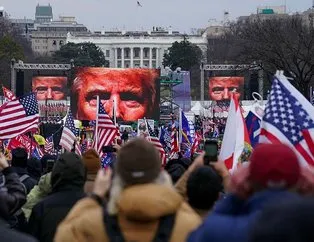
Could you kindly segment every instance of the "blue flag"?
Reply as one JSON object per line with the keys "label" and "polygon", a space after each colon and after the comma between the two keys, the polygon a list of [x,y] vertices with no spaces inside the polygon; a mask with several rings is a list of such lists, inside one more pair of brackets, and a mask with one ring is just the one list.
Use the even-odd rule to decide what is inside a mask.
{"label": "blue flag", "polygon": [[190,125],[188,120],[184,114],[184,112],[180,111],[182,112],[181,116],[182,114],[182,127],[181,125],[182,129],[182,143],[187,143],[192,144],[193,142],[190,132]]}
{"label": "blue flag", "polygon": [[261,119],[251,111],[250,111],[247,116],[246,119],[246,123],[249,135],[250,141],[251,141],[251,145],[253,148],[258,144],[260,132],[261,130]]}

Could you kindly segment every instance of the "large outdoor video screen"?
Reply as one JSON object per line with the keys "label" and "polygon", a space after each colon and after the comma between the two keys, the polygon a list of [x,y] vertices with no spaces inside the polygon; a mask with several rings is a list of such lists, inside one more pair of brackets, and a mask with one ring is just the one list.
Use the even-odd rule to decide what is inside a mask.
{"label": "large outdoor video screen", "polygon": [[233,93],[234,93],[238,99],[241,99],[243,95],[244,85],[244,77],[232,76],[227,76],[223,77],[219,76],[221,77],[210,77],[208,81],[208,100],[217,101],[225,101],[230,100],[232,92]]}
{"label": "large outdoor video screen", "polygon": [[41,101],[46,100],[55,100],[53,101],[66,100],[67,98],[67,77],[63,76],[34,76],[32,79],[32,91],[36,93],[37,100]]}
{"label": "large outdoor video screen", "polygon": [[136,121],[143,118],[159,120],[159,102],[160,88],[159,81],[160,71],[156,69],[142,69],[138,68],[134,69],[129,68],[125,69],[85,67],[76,69],[76,76],[73,82],[71,99],[72,112],[76,119],[83,120],[96,120],[96,113],[97,97],[98,95],[106,111],[112,118],[113,114],[113,108],[114,102],[116,107],[116,116],[118,121]]}

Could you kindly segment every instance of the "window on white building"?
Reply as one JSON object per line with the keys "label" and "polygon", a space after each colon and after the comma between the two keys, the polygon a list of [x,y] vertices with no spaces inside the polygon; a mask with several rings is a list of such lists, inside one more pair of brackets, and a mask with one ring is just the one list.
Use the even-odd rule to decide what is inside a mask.
{"label": "window on white building", "polygon": [[129,49],[125,49],[125,58],[130,58],[130,53]]}
{"label": "window on white building", "polygon": [[110,57],[110,50],[106,50],[106,57]]}
{"label": "window on white building", "polygon": [[134,56],[135,58],[139,58],[140,56],[140,49],[136,48],[135,50],[134,48]]}
{"label": "window on white building", "polygon": [[148,58],[149,57],[149,53],[148,49],[144,49],[144,58]]}

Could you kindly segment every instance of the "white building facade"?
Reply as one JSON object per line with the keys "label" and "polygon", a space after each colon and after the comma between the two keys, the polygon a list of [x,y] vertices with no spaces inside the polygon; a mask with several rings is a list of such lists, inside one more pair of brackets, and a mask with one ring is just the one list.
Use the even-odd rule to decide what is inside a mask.
{"label": "white building facade", "polygon": [[[116,31],[111,32],[107,32],[88,34],[68,34],[67,38],[67,42],[78,43],[90,42],[101,48],[110,64],[110,67],[115,68],[134,68],[139,67],[158,68],[162,67],[163,56],[167,52],[169,47],[176,41],[180,42],[184,39],[184,35],[178,32],[166,31],[142,31],[138,32]],[[200,47],[206,62],[207,40],[206,36],[196,35],[186,36],[190,42]]]}

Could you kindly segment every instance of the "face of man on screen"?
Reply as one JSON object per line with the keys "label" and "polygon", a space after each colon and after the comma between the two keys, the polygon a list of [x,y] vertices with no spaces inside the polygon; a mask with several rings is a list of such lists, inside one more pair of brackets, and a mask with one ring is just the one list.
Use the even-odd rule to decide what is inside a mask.
{"label": "face of man on screen", "polygon": [[239,99],[241,95],[241,90],[244,81],[242,77],[214,77],[210,79],[209,84],[209,94],[210,100],[217,101],[226,100],[230,100],[232,94],[234,94],[235,95],[237,99]]}
{"label": "face of man on screen", "polygon": [[67,81],[67,77],[34,77],[32,83],[32,88],[35,93],[36,93],[37,99],[38,100],[47,100],[45,99],[52,100],[62,100],[66,99],[66,95],[65,93]]}
{"label": "face of man on screen", "polygon": [[148,85],[155,81],[149,70],[123,69],[120,70],[116,69],[93,68],[78,77],[82,80],[81,87],[78,93],[78,118],[82,120],[94,120],[96,116],[97,98],[98,95],[106,111],[111,117],[113,116],[114,104],[116,108],[116,117],[118,120],[129,121],[133,121],[150,115],[152,104],[152,96],[155,96],[155,83],[152,85]]}

